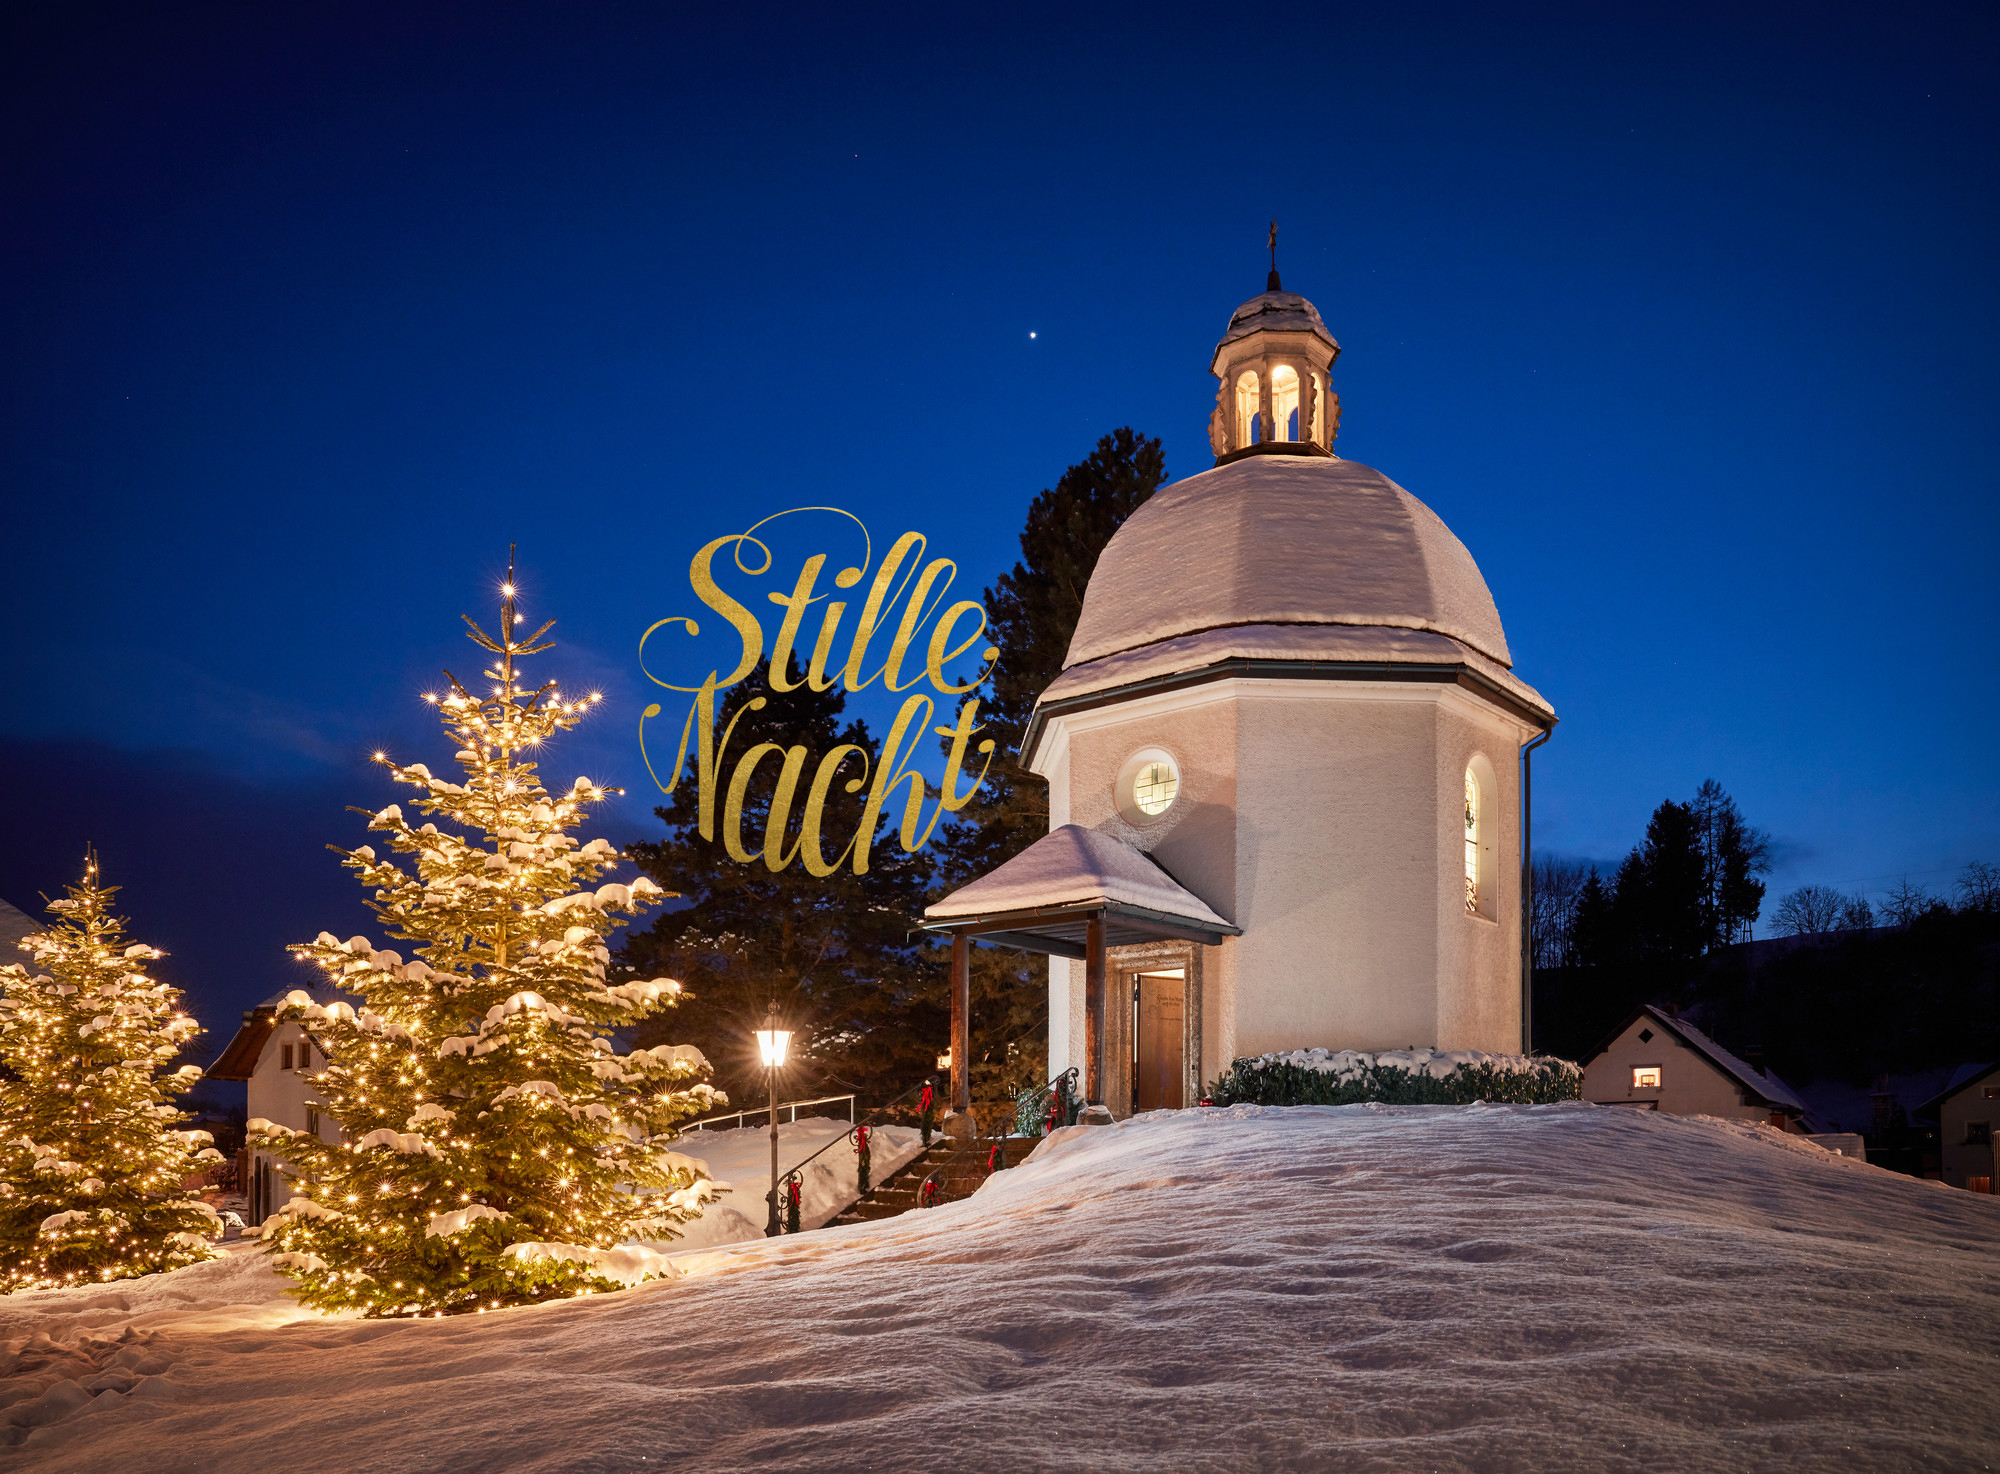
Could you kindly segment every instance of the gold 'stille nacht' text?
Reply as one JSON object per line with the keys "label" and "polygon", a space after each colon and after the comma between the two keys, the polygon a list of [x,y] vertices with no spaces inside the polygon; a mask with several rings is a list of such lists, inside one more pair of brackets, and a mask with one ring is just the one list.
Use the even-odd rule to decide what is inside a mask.
{"label": "gold 'stille nacht' text", "polygon": [[[799,859],[813,876],[829,876],[846,863],[858,874],[868,871],[871,844],[885,811],[895,818],[901,848],[912,853],[928,842],[941,816],[964,808],[986,776],[996,745],[991,737],[977,741],[979,698],[963,699],[952,726],[930,726],[937,704],[922,691],[905,697],[874,762],[862,747],[843,743],[818,757],[790,847],[785,840],[811,754],[805,745],[754,744],[730,761],[730,743],[741,717],[768,705],[762,694],[741,702],[717,735],[718,696],[754,672],[766,653],[766,632],[755,612],[718,586],[712,565],[725,548],[740,571],[755,578],[770,571],[774,555],[756,533],[785,512],[702,546],[690,562],[689,579],[694,596],[734,628],[740,647],[737,663],[726,675],[712,669],[698,686],[677,685],[646,668],[647,644],[663,628],[682,625],[690,638],[701,633],[697,620],[679,615],[654,622],[640,638],[640,662],[650,680],[666,689],[691,695],[672,768],[663,782],[647,748],[646,723],[662,714],[660,703],[643,708],[641,748],[657,786],[670,795],[681,782],[692,751],[699,834],[711,844],[717,837],[717,795],[722,843],[732,859],[780,871]],[[949,558],[924,561],[926,538],[911,530],[896,540],[877,569],[851,625],[846,624],[851,601],[816,590],[829,558],[825,553],[805,557],[790,592],[769,591],[766,599],[784,611],[768,647],[767,681],[780,694],[795,689],[863,691],[879,679],[891,694],[925,685],[940,695],[962,697],[986,679],[1001,652],[985,643],[980,671],[959,685],[945,674],[952,663],[986,640],[987,614],[979,602],[965,599],[942,608],[957,568]],[[838,855],[827,859],[822,832],[828,795],[837,780],[850,795],[868,792],[857,826]],[[762,764],[771,757],[778,762],[761,851],[747,848],[742,831],[744,802]],[[950,744],[941,788],[926,818],[927,784],[911,763],[927,729]],[[864,536],[864,558],[832,575],[833,590],[855,590],[867,576],[873,546],[858,518],[836,508],[797,508],[792,512],[832,512],[855,521]],[[791,666],[815,605],[820,605],[803,683],[791,680]],[[869,670],[870,649],[893,624],[893,634],[879,665]],[[983,757],[978,776],[960,790],[971,750]],[[905,672],[918,649],[923,664]]]}

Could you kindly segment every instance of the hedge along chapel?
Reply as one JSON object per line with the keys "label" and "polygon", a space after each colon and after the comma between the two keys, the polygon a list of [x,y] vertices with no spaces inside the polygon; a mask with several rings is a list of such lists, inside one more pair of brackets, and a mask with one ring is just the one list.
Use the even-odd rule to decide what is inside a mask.
{"label": "hedge along chapel", "polygon": [[1526,1051],[1528,1030],[1522,889],[1522,747],[1544,740],[1556,721],[1549,703],[1517,677],[1493,598],[1472,556],[1432,510],[1383,474],[1333,453],[1340,408],[1329,377],[1340,350],[1311,301],[1282,290],[1274,260],[1267,290],[1236,309],[1210,363],[1220,384],[1210,430],[1215,467],[1160,489],[1112,537],[1093,572],[1062,674],[1041,694],[1023,739],[1023,762],[1049,782],[1051,832],[1017,856],[926,909],[926,928],[953,936],[953,1107],[969,1107],[966,949],[973,939],[1050,955],[1050,1074],[1078,1066],[1086,1099],[1120,1118],[1135,1110],[1192,1106],[1235,1057],[1302,1048]]}

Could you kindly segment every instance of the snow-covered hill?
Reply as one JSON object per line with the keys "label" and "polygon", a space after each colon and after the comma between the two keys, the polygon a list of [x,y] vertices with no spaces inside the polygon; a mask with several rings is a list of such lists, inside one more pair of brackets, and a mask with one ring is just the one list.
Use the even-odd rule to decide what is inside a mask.
{"label": "snow-covered hill", "polygon": [[2000,1202],[1894,1176],[1755,1128],[1577,1106],[1257,1109],[1157,1113],[1111,1129],[1071,1129],[967,1201],[899,1219],[688,1255],[683,1278],[588,1300],[448,1321],[372,1323],[301,1318],[272,1303],[268,1271],[243,1257],[117,1288],[15,1296],[0,1305],[19,1417],[37,1421],[12,1456],[33,1469],[191,1471],[1008,1470],[1974,1470],[1992,1467],[2000,1444]]}

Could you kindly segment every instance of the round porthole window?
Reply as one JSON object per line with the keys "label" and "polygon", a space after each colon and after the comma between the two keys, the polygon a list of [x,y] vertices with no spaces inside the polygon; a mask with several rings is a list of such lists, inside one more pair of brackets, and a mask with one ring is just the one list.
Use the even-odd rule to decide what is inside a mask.
{"label": "round porthole window", "polygon": [[1159,749],[1145,749],[1129,758],[1120,773],[1117,796],[1118,808],[1129,823],[1144,824],[1165,813],[1175,802],[1180,790],[1180,773],[1171,755]]}
{"label": "round porthole window", "polygon": [[1134,803],[1140,810],[1150,816],[1162,813],[1173,802],[1178,790],[1178,774],[1171,761],[1162,759],[1147,763],[1141,767],[1134,784]]}

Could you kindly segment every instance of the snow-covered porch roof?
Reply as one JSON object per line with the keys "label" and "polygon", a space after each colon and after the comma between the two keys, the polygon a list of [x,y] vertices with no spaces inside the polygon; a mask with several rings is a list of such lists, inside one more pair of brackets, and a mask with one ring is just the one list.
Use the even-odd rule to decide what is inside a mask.
{"label": "snow-covered porch roof", "polygon": [[1214,945],[1241,932],[1139,850],[1112,837],[1077,825],[1062,825],[999,867],[926,908],[923,925],[926,930],[976,936],[988,942],[1084,960],[1088,927],[1094,919],[1102,924],[1102,946],[1113,946],[1162,938],[1174,938]]}

